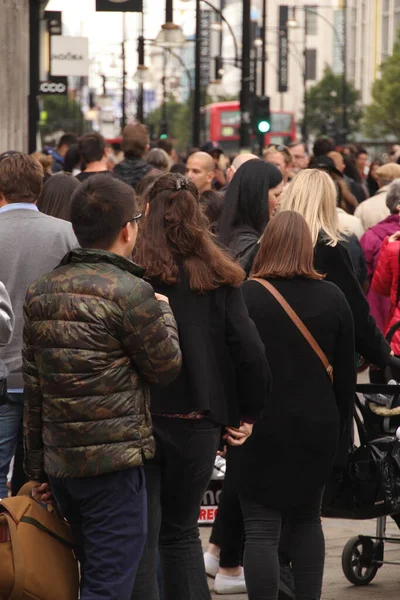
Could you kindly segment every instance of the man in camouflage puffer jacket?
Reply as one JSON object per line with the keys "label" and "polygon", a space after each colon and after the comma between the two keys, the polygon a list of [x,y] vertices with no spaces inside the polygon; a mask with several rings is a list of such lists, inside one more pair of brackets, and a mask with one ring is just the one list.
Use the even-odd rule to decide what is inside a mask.
{"label": "man in camouflage puffer jacket", "polygon": [[181,359],[176,324],[166,298],[156,298],[152,287],[142,279],[143,270],[129,260],[136,240],[138,219],[132,188],[115,179],[93,176],[78,188],[72,200],[71,220],[79,242],[83,248],[70,252],[53,272],[41,278],[30,287],[26,298],[23,361],[25,385],[25,465],[29,477],[42,483],[48,475],[51,489],[63,514],[71,524],[83,573],[81,598],[130,598],[137,563],[143,549],[146,526],[146,498],[142,468],[143,460],[152,458],[154,451],[149,403],[149,384],[169,384],[180,371]]}

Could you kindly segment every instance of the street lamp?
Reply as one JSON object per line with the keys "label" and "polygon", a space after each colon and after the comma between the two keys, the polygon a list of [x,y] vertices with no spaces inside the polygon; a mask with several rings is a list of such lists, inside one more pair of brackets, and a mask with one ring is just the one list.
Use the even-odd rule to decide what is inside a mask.
{"label": "street lamp", "polygon": [[142,85],[151,81],[152,77],[150,72],[148,68],[144,65],[138,65],[137,69],[134,75],[133,76],[133,81],[140,85]]}
{"label": "street lamp", "polygon": [[[235,66],[238,66],[240,60],[239,57],[239,46],[234,32],[232,27],[223,14],[222,10],[218,8],[208,0],[196,0],[196,24],[199,19],[200,13],[200,2],[203,2],[205,4],[219,16],[220,20],[215,22],[211,24],[210,28],[216,31],[222,31],[222,21],[226,25],[229,31],[233,41],[234,46],[235,58]],[[192,0],[181,0],[182,3],[190,2]]]}
{"label": "street lamp", "polygon": [[166,0],[166,22],[162,26],[161,30],[156,38],[157,45],[167,48],[178,48],[183,46],[186,41],[186,39],[180,27],[173,22],[173,0]]}
{"label": "street lamp", "polygon": [[[305,88],[304,95],[304,115],[303,122],[307,120],[306,91],[306,86],[307,76],[306,72],[307,62],[306,53],[307,49],[306,45],[307,37],[307,20],[306,18],[307,12],[315,15],[321,19],[331,27],[341,52],[341,58],[343,67],[342,80],[342,136],[344,144],[347,138],[348,128],[347,101],[347,80],[346,49],[347,7],[347,0],[342,0],[342,8],[344,17],[343,30],[343,40],[341,40],[338,30],[332,22],[327,18],[316,10],[317,7],[309,6],[302,6],[305,12],[304,29],[304,84]],[[298,28],[300,25],[296,17],[296,7],[292,7],[292,13],[291,17],[286,24],[288,28]],[[307,128],[307,122],[304,126],[305,133]]]}
{"label": "street lamp", "polygon": [[[219,16],[220,22],[214,22],[211,28],[218,31],[222,31],[222,22],[225,23],[232,37],[235,51],[235,57],[234,66],[238,67],[240,62],[239,55],[239,48],[235,34],[231,26],[224,16],[222,10],[218,8],[208,0],[196,0],[195,7],[196,20],[195,45],[195,82],[193,98],[193,103],[192,142],[194,147],[200,146],[200,122],[201,100],[201,17],[201,1],[215,12]],[[217,75],[216,80],[219,80],[219,69],[217,68]],[[189,0],[181,0],[182,3],[191,1]],[[223,3],[220,5],[223,7]]]}

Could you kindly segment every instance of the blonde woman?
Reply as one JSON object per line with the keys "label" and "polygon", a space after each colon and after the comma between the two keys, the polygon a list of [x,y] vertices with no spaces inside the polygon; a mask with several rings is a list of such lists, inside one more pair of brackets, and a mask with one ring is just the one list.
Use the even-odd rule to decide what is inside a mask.
{"label": "blonde woman", "polygon": [[291,210],[299,212],[305,219],[310,229],[314,248],[314,267],[321,273],[326,274],[326,280],[335,283],[344,293],[352,311],[355,327],[355,335],[356,351],[369,362],[381,368],[386,367],[390,353],[390,348],[376,324],[370,313],[369,306],[364,294],[355,276],[348,252],[342,243],[336,207],[337,191],[333,182],[329,175],[319,170],[308,169],[299,173],[284,191],[281,201],[280,210]]}

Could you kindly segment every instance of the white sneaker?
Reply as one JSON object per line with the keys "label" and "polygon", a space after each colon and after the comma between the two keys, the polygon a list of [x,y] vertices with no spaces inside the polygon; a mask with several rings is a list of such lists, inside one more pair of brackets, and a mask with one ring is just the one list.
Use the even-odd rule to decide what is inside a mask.
{"label": "white sneaker", "polygon": [[219,568],[219,559],[215,557],[215,556],[208,552],[204,552],[204,560],[205,568],[207,575],[213,578],[215,578],[218,572]]}
{"label": "white sneaker", "polygon": [[247,592],[243,569],[241,575],[237,576],[228,576],[217,574],[215,578],[214,588],[214,592],[221,595],[228,594],[243,594]]}

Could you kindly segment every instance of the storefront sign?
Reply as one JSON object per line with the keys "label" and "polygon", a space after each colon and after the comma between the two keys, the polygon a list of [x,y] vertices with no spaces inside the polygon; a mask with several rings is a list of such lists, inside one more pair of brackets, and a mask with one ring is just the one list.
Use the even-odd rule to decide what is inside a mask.
{"label": "storefront sign", "polygon": [[51,41],[51,74],[54,76],[80,76],[87,77],[89,73],[89,57],[88,38],[82,37],[52,36]]}

